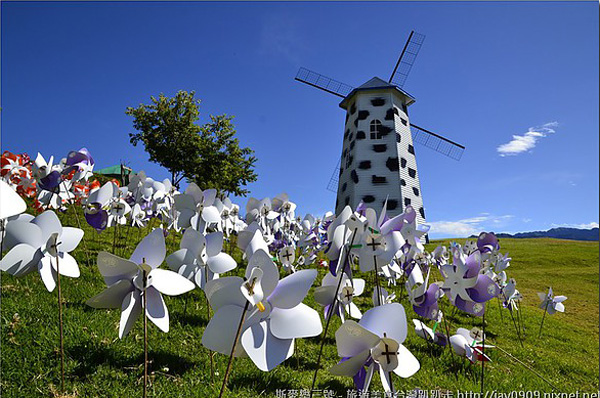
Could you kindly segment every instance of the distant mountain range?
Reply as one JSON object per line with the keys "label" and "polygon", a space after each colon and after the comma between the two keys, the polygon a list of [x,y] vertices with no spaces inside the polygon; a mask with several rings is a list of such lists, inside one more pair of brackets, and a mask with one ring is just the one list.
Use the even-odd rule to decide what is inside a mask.
{"label": "distant mountain range", "polygon": [[574,240],[593,241],[597,241],[600,239],[599,228],[584,229],[561,227],[559,228],[553,228],[546,231],[538,231],[524,232],[512,234],[504,233],[496,233],[497,237],[502,238],[550,238]]}

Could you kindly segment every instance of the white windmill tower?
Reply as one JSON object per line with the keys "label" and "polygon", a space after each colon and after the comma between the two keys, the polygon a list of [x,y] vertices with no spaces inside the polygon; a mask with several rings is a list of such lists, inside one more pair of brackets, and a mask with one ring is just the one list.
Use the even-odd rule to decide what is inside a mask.
{"label": "white windmill tower", "polygon": [[379,212],[387,198],[387,211],[390,216],[400,214],[409,203],[417,212],[418,222],[425,223],[425,213],[413,142],[424,145],[456,160],[460,159],[464,150],[463,146],[409,122],[408,107],[415,102],[415,98],[402,89],[411,68],[424,40],[424,35],[412,31],[409,37],[388,82],[376,77],[355,88],[301,67],[295,79],[343,98],[339,106],[346,111],[346,118],[341,159],[328,185],[328,189],[337,192],[336,215],[348,204],[354,209],[362,201]]}

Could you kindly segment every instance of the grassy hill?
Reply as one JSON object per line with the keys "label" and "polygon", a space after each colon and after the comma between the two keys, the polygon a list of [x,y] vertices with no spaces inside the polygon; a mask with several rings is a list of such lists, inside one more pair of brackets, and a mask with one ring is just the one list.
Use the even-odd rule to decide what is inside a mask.
{"label": "grassy hill", "polygon": [[[36,272],[22,278],[16,278],[3,273],[1,283],[1,392],[3,397],[61,396],[94,397],[110,397],[141,396],[143,367],[142,317],[124,340],[118,340],[119,310],[96,310],[85,305],[86,300],[104,289],[105,285],[94,264],[98,250],[113,251],[113,230],[108,230],[99,235],[85,225],[85,243],[92,255],[87,263],[83,243],[73,254],[80,264],[81,274],[79,279],[61,278],[63,289],[67,390],[64,396],[57,391],[60,381],[57,292],[48,293]],[[496,300],[490,301],[486,317],[486,330],[490,342],[504,349],[540,373],[563,392],[598,391],[599,325],[598,321],[599,299],[599,243],[548,239],[501,239],[502,252],[508,251],[513,259],[507,273],[517,279],[517,287],[523,294],[522,316],[525,327],[524,349],[518,342],[513,324],[506,309],[502,318]],[[214,356],[218,374],[213,382],[210,375],[209,352],[199,343],[208,319],[204,294],[197,288],[186,296],[165,298],[170,315],[170,332],[166,335],[149,322],[149,351],[151,378],[150,397],[210,397],[218,394],[227,358],[219,354]],[[268,374],[258,370],[249,359],[236,359],[229,383],[231,397],[273,397],[277,389],[300,390],[310,387],[318,353],[319,338],[296,340],[296,354]],[[421,361],[421,370],[410,379],[393,378],[397,390],[479,390],[481,368],[450,354],[449,349],[431,348],[413,332],[411,319],[415,316],[404,296],[401,301],[407,310],[409,321],[409,333],[405,345]],[[498,350],[486,350],[493,360],[485,366],[485,388],[501,391],[526,390],[552,391],[545,382]],[[327,369],[338,361],[333,334],[341,322],[336,318],[330,328],[316,388],[334,390],[338,397],[346,397],[346,389],[352,389],[352,379],[328,375]],[[536,292],[545,291],[550,284],[556,293],[568,296],[565,313],[546,317],[542,338],[537,337],[542,314]],[[458,313],[453,315],[447,300],[443,299],[443,309],[453,329],[481,325],[481,319]],[[116,253],[128,258],[141,237],[121,227]],[[356,302],[363,311],[370,308],[373,275],[356,275],[369,281],[367,291]],[[179,238],[167,238],[168,254],[178,249]],[[61,216],[64,225],[78,225],[70,213]],[[304,302],[323,313],[314,302],[311,291]],[[382,390],[379,378],[374,376],[372,390]],[[232,274],[241,274],[246,264],[241,264]],[[319,284],[325,270],[321,269],[315,285]],[[240,260],[240,251],[233,251],[234,258]],[[433,242],[429,249],[440,243]]]}

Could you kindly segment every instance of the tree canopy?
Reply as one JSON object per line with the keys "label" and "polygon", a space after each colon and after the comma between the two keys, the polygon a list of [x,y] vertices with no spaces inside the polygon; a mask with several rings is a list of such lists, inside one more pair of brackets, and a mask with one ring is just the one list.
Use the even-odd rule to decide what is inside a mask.
{"label": "tree canopy", "polygon": [[232,122],[233,116],[221,115],[210,115],[210,122],[198,126],[200,100],[195,98],[195,92],[179,91],[174,98],[166,97],[161,93],[157,99],[152,95],[150,105],[140,104],[137,108],[127,107],[126,114],[134,117],[133,125],[137,132],[129,133],[130,141],[135,147],[141,141],[150,156],[150,161],[158,163],[170,172],[173,185],[178,186],[182,180],[193,181],[201,188],[216,188],[221,194],[230,193],[244,197],[249,191],[243,187],[257,179],[254,167],[256,160],[253,149],[239,146],[239,140],[235,137],[236,131]]}

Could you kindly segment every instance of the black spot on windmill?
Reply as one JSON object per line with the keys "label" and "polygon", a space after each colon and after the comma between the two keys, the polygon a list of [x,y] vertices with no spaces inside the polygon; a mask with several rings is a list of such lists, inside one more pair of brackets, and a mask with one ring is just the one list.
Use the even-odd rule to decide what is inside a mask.
{"label": "black spot on windmill", "polygon": [[336,210],[337,215],[347,204],[354,208],[362,201],[379,212],[387,198],[387,211],[391,216],[400,214],[406,205],[412,205],[418,213],[417,219],[421,222],[425,222],[425,214],[413,143],[417,143],[441,153],[455,160],[460,160],[465,147],[442,136],[409,122],[408,106],[415,102],[415,98],[402,89],[424,40],[425,36],[412,30],[388,82],[376,77],[356,88],[301,67],[294,79],[343,98],[339,106],[347,112],[345,124],[342,153],[338,166],[334,172],[327,188],[337,193]]}

